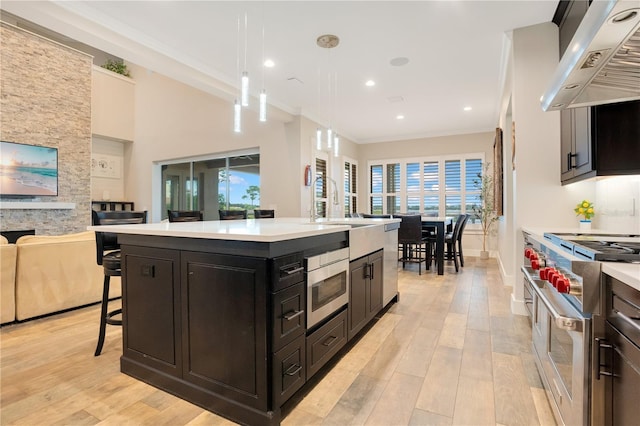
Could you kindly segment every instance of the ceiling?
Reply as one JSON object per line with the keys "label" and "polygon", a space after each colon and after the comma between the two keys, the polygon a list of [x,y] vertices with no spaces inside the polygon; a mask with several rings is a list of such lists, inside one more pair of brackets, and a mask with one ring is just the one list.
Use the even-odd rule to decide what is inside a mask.
{"label": "ceiling", "polygon": [[[18,1],[2,0],[2,9],[25,19],[129,61],[233,101],[237,94],[240,72],[244,70],[246,41],[246,68],[251,79],[250,92],[256,97],[264,83],[273,117],[301,114],[358,143],[363,143],[478,132],[493,130],[498,122],[509,30],[551,21],[558,1],[253,1]],[[340,44],[332,49],[319,48],[315,40],[322,34],[334,34],[340,38]],[[408,64],[401,66],[390,65],[393,58],[408,58]],[[262,57],[275,61],[274,68],[262,68]],[[372,88],[364,85],[370,78],[377,83]],[[245,12],[247,17],[246,33],[244,27]]]}

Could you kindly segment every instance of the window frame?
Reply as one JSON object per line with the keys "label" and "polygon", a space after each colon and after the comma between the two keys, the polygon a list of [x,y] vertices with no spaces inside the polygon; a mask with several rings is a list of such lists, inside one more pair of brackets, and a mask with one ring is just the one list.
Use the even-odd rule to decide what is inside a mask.
{"label": "window frame", "polygon": [[[357,210],[360,206],[358,194],[358,174],[359,170],[358,161],[348,157],[343,157],[342,178],[341,186],[344,192],[343,194],[344,212],[345,218],[349,214],[358,212]],[[349,187],[350,191],[347,191],[345,175],[345,170],[348,165],[349,169],[349,175],[352,180],[354,173],[356,177],[355,185],[351,180]],[[346,200],[349,196],[349,212],[347,209]],[[356,206],[355,211],[353,211],[354,201]],[[355,174],[353,171],[352,167],[355,167]]]}
{"label": "window frame", "polygon": [[[481,164],[485,165],[485,152],[475,152],[470,153],[406,158],[394,158],[375,160],[368,160],[367,165],[367,212],[371,213],[373,197],[382,197],[382,214],[393,214],[388,210],[387,196],[391,195],[399,197],[400,203],[399,209],[401,213],[408,211],[408,197],[419,197],[419,210],[422,214],[425,210],[425,196],[433,196],[436,191],[426,191],[424,185],[424,169],[425,163],[438,163],[438,217],[446,216],[446,195],[451,195],[452,191],[447,191],[445,185],[445,162],[450,161],[460,161],[460,190],[453,195],[460,196],[460,207],[462,212],[468,212],[469,208],[466,204],[467,194],[473,194],[480,191],[468,191],[466,187],[466,160],[480,160]],[[388,192],[387,183],[388,164],[400,164],[400,192]],[[408,191],[407,178],[407,164],[419,163],[419,190]],[[383,184],[382,193],[372,193],[372,175],[371,171],[374,166],[382,166],[382,180]]]}

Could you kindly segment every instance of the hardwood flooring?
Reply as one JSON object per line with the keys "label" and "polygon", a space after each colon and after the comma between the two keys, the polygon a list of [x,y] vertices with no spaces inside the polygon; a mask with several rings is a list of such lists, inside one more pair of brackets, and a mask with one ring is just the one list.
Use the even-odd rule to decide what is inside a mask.
{"label": "hardwood flooring", "polygon": [[[551,425],[555,423],[532,358],[528,318],[510,314],[510,287],[503,286],[495,260],[483,261],[469,256],[457,275],[452,265],[447,265],[443,277],[429,270],[418,277],[416,264],[399,273],[400,301],[389,309],[283,420],[283,426],[314,425]],[[97,336],[99,306],[82,309],[24,323],[5,326],[0,330],[0,425],[223,425],[234,423],[120,373],[121,328],[109,326],[102,356],[93,357]]]}

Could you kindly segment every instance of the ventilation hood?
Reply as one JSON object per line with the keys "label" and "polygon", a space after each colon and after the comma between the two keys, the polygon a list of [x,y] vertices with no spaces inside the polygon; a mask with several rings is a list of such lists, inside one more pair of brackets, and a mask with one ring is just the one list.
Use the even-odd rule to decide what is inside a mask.
{"label": "ventilation hood", "polygon": [[640,0],[594,0],[591,4],[559,63],[551,83],[541,99],[541,104],[544,111],[556,110],[640,99]]}

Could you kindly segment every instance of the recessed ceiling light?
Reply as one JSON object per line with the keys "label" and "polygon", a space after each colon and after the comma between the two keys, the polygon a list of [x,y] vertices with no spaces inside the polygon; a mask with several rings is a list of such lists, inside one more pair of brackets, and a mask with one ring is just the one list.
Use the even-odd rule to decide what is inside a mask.
{"label": "recessed ceiling light", "polygon": [[371,80],[369,80],[365,82],[365,85],[369,87],[375,86],[375,81]]}
{"label": "recessed ceiling light", "polygon": [[270,68],[274,67],[275,64],[273,60],[269,59],[267,59],[266,61],[265,59],[264,65],[265,67]]}
{"label": "recessed ceiling light", "polygon": [[409,63],[409,59],[405,57],[397,57],[390,60],[390,64],[393,66],[403,66]]}
{"label": "recessed ceiling light", "polygon": [[466,111],[471,111],[472,109],[472,107],[471,106],[467,106],[463,108],[465,112]]}
{"label": "recessed ceiling light", "polygon": [[400,114],[401,115],[397,115],[396,118],[398,120],[402,120],[406,117],[405,116]]}

